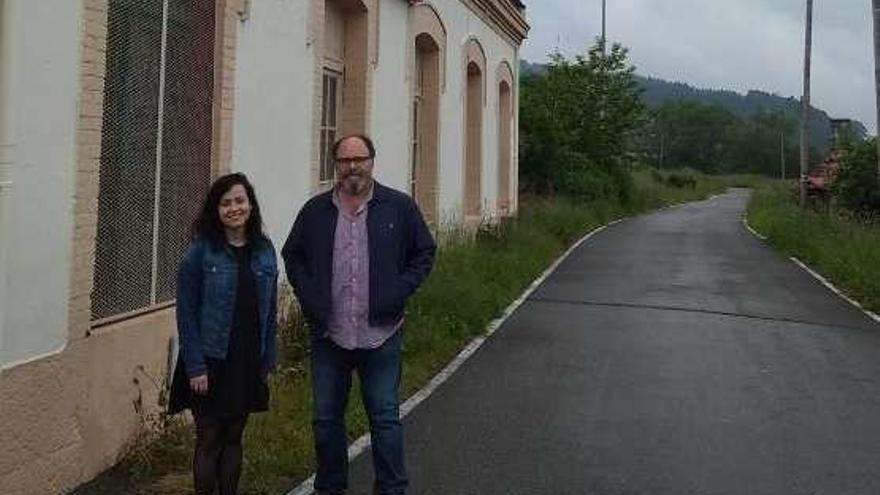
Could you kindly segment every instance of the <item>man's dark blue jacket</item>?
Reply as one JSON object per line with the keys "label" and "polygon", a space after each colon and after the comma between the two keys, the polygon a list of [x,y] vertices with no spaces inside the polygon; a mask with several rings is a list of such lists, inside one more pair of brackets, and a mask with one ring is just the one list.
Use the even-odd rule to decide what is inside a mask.
{"label": "man's dark blue jacket", "polygon": [[[426,278],[432,269],[436,245],[415,202],[409,196],[374,181],[372,198],[368,204],[367,221],[369,263],[369,321],[371,326],[394,325],[402,317],[406,300]],[[331,293],[335,231],[339,212],[332,200],[333,191],[327,191],[309,200],[299,213],[282,250],[287,275],[314,336],[324,336],[331,310]]]}

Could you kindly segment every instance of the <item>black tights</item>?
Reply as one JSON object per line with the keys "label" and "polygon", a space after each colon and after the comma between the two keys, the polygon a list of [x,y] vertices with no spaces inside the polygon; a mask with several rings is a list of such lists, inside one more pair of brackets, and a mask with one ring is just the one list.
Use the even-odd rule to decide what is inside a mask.
{"label": "black tights", "polygon": [[219,487],[220,495],[236,495],[242,466],[242,436],[248,417],[244,415],[239,417],[229,418],[223,418],[197,417],[195,421],[196,425],[196,443],[193,466],[195,493],[199,495],[213,495],[215,488]]}

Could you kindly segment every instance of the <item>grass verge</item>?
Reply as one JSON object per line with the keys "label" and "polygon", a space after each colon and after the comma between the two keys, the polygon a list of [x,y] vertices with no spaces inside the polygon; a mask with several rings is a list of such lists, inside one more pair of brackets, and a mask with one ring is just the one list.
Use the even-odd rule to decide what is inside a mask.
{"label": "grass verge", "polygon": [[[432,276],[408,303],[405,335],[402,397],[409,397],[424,385],[495,318],[555,259],[585,233],[616,218],[644,212],[665,205],[699,199],[724,191],[730,183],[728,179],[706,176],[690,171],[659,172],[637,168],[632,173],[635,188],[626,200],[608,200],[577,204],[561,199],[523,198],[517,219],[478,229],[476,234],[454,231],[444,234]],[[306,332],[300,320],[292,319],[281,332],[282,368],[271,380],[272,398],[270,412],[252,416],[245,436],[245,461],[241,492],[249,495],[282,493],[310,474],[314,467],[310,421],[311,402],[308,371],[304,361],[307,355]],[[76,491],[77,495],[95,495],[129,493],[157,495],[192,493],[189,471],[193,432],[186,422],[175,418],[166,429],[150,442],[139,444],[124,461],[94,482]],[[350,400],[347,421],[352,440],[367,431],[367,423],[359,400]],[[352,397],[360,395],[355,387]]]}
{"label": "grass verge", "polygon": [[795,192],[791,186],[775,183],[756,189],[748,207],[748,217],[750,225],[767,238],[770,244],[788,256],[795,256],[819,272],[847,294],[868,309],[875,312],[880,311],[880,228],[880,222],[876,219],[857,218],[843,210],[815,211],[811,210],[803,211],[798,207]]}

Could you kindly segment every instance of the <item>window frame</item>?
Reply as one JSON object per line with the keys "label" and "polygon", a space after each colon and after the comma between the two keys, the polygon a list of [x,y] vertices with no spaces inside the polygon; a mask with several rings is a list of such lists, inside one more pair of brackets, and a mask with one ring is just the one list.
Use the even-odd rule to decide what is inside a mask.
{"label": "window frame", "polygon": [[[91,335],[103,327],[143,315],[160,311],[176,305],[175,296],[165,300],[159,300],[159,266],[163,261],[159,259],[161,246],[160,224],[162,219],[162,184],[164,132],[166,113],[165,89],[166,85],[166,72],[168,65],[168,46],[170,3],[174,0],[162,0],[161,39],[159,56],[155,153],[154,186],[152,202],[152,216],[150,284],[150,292],[149,303],[141,307],[102,317],[95,317],[95,309],[94,294],[97,284],[93,285],[89,308],[89,329],[87,334]],[[218,50],[222,45],[222,33],[217,28],[219,18],[224,14],[217,1],[213,5],[212,77],[210,126],[212,130],[211,143],[211,153],[209,159],[209,176],[214,177],[217,158],[214,151],[217,141],[220,137],[216,131],[218,122],[216,99],[218,94],[217,77],[217,70],[219,66]],[[93,276],[97,280],[98,263],[97,258],[92,267]],[[99,213],[96,213],[96,224],[100,225]],[[95,242],[99,242],[99,235],[96,231]],[[105,82],[108,76],[104,73]]]}
{"label": "window frame", "polygon": [[[342,85],[344,80],[342,71],[328,65],[323,69],[322,80],[321,118],[319,129],[320,137],[319,164],[319,183],[323,186],[331,184],[335,178],[335,166],[334,159],[331,155],[333,146],[339,135],[341,124],[342,94]],[[332,99],[328,98],[330,94],[329,85],[331,81],[335,84]],[[331,113],[334,121],[332,125],[328,121]],[[331,112],[331,107],[336,111]]]}
{"label": "window frame", "polygon": [[424,77],[425,65],[424,61],[417,54],[413,92],[411,122],[412,127],[411,140],[410,192],[412,197],[416,197],[418,182],[419,170],[423,163],[422,150],[423,113],[422,109],[424,101]]}

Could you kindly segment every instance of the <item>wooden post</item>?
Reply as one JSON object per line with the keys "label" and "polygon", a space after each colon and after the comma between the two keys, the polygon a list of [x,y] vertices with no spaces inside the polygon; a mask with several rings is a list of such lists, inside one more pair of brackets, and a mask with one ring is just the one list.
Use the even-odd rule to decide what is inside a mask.
{"label": "wooden post", "polygon": [[[874,48],[875,70],[875,87],[876,103],[877,119],[876,123],[877,127],[877,134],[880,135],[880,0],[872,0],[874,31]],[[877,170],[878,176],[878,181],[880,181],[880,137],[876,141],[878,149],[878,166]]]}
{"label": "wooden post", "polygon": [[785,178],[785,147],[784,132],[780,132],[780,155],[781,175],[781,179],[784,180]]}
{"label": "wooden post", "polygon": [[606,37],[606,0],[602,0],[602,36],[601,34],[602,52],[604,56],[606,53],[607,38]]}
{"label": "wooden post", "polygon": [[808,169],[809,161],[809,122],[810,96],[811,53],[812,37],[813,0],[807,0],[805,39],[804,87],[802,99],[801,132],[800,166],[801,170],[800,185],[800,207],[806,208],[806,182],[805,180]]}

